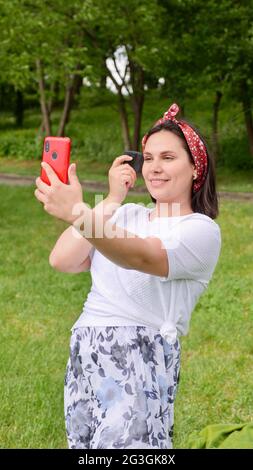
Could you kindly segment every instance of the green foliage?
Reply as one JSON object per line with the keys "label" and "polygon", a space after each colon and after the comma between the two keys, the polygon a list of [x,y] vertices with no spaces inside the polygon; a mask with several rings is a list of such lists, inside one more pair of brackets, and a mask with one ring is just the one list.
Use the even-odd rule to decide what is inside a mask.
{"label": "green foliage", "polygon": [[80,91],[80,95],[78,101],[78,108],[81,110],[87,110],[95,108],[98,108],[98,113],[100,108],[103,106],[112,107],[117,113],[118,105],[118,100],[117,96],[108,89],[101,88],[100,86],[83,86]]}
{"label": "green foliage", "polygon": [[[97,162],[102,164],[111,161],[123,151],[123,145],[117,105],[117,97],[110,92],[104,93],[98,88],[84,88],[81,92],[79,106],[73,110],[72,118],[66,127],[66,134],[72,138],[72,153],[71,158],[86,162]],[[220,143],[220,157],[216,166],[237,170],[252,169],[253,161],[249,153],[248,144],[241,107],[227,99],[222,102],[220,113],[219,137]],[[42,139],[39,135],[40,115],[38,110],[26,110],[23,130],[15,128],[11,116],[7,113],[2,113],[0,124],[0,158],[16,158],[22,160],[41,160]],[[212,97],[204,93],[193,100],[187,100],[185,108],[187,118],[195,124],[209,141],[211,133],[211,115]],[[148,93],[143,112],[142,129],[142,135],[146,132],[157,118],[162,115],[172,101],[171,95],[163,97],[159,91],[155,90]],[[52,113],[53,133],[59,120],[59,109]],[[130,107],[129,101],[126,106]]]}
{"label": "green foliage", "polygon": [[[220,151],[220,158],[218,164],[220,167],[224,167],[229,168],[236,170],[248,170],[253,169],[253,158],[248,156],[249,151],[246,136],[243,136],[244,133],[235,131],[234,133],[226,136],[221,140]],[[253,181],[252,184],[253,187]]]}
{"label": "green foliage", "polygon": [[2,134],[0,141],[0,154],[5,156],[6,158],[15,156],[16,159],[22,160],[27,159],[25,160],[40,159],[41,157],[41,150],[43,145],[43,141],[39,136],[38,138],[34,131],[29,129],[30,130],[24,130],[8,131]]}
{"label": "green foliage", "polygon": [[[177,101],[188,117],[188,110],[205,95],[199,128],[207,131],[211,138],[213,125],[213,104],[217,90],[223,93],[219,113],[218,132],[221,154],[218,164],[243,169],[252,168],[252,160],[249,154],[244,121],[240,120],[240,129],[233,124],[227,131],[223,124],[223,102],[229,122],[244,99],[244,110],[250,111],[252,107],[253,82],[251,78],[253,69],[252,10],[250,2],[237,3],[230,0],[187,1],[175,0],[168,2],[164,0],[114,0],[88,1],[76,0],[70,5],[62,0],[56,0],[53,6],[42,0],[15,0],[8,2],[0,0],[1,80],[4,84],[8,83],[16,89],[23,89],[26,103],[39,97],[36,65],[36,59],[40,58],[44,69],[47,99],[53,97],[54,110],[52,132],[57,132],[60,114],[59,109],[64,97],[66,87],[73,73],[88,78],[93,87],[82,87],[81,92],[74,100],[79,109],[99,108],[101,103],[109,108],[111,103],[115,133],[110,129],[111,115],[107,114],[104,120],[108,129],[89,127],[90,119],[85,124],[90,133],[76,129],[76,120],[71,116],[66,132],[73,132],[73,137],[77,136],[73,149],[74,155],[84,152],[92,160],[94,153],[100,162],[109,155],[114,155],[122,148],[118,98],[99,85],[106,74],[106,58],[113,58],[119,46],[129,63],[131,84],[138,94],[142,86],[139,82],[142,71],[147,83],[153,88],[157,86],[153,108],[148,120],[145,113],[150,101],[150,91],[145,89],[142,129],[147,129],[172,101]],[[0,155],[33,158],[34,153],[40,159],[39,139],[27,131],[25,138],[20,134],[15,135],[14,143],[10,135],[3,135],[0,140]],[[126,99],[126,105],[129,116],[130,134],[133,128],[133,101]],[[159,89],[158,82],[159,77],[164,77],[165,85]],[[50,91],[51,84],[56,85],[56,91]],[[14,107],[14,99],[10,99],[10,107]],[[92,110],[89,117],[95,121]]]}
{"label": "green foliage", "polygon": [[24,0],[14,0],[10,2],[0,2],[2,29],[0,33],[2,37],[2,43],[1,56],[3,61],[6,78],[18,88],[23,89],[36,80],[36,71],[35,62],[39,57],[44,67],[47,81],[52,82],[57,81],[65,83],[68,79],[70,74],[77,71],[77,63],[79,74],[83,69],[83,65],[85,61],[87,48],[83,42],[80,26],[76,24],[72,17],[81,2],[77,2],[70,8],[68,4],[62,0],[55,1],[53,7],[40,0],[35,0],[31,2]]}

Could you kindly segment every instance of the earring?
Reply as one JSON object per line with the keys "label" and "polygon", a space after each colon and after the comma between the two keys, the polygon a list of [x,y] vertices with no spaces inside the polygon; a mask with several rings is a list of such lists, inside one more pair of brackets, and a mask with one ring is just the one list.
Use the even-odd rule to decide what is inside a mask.
{"label": "earring", "polygon": [[196,172],[193,176],[194,181],[197,177]]}

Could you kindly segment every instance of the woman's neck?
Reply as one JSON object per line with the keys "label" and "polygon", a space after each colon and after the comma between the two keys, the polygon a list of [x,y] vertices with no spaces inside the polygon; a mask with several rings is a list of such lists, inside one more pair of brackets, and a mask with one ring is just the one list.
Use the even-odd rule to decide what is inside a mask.
{"label": "woman's neck", "polygon": [[165,202],[161,203],[156,203],[156,207],[155,208],[149,215],[149,219],[152,221],[154,218],[159,217],[175,217],[182,216],[194,213],[194,212],[190,206],[185,204],[185,205],[178,203],[172,202],[174,203],[168,203]]}

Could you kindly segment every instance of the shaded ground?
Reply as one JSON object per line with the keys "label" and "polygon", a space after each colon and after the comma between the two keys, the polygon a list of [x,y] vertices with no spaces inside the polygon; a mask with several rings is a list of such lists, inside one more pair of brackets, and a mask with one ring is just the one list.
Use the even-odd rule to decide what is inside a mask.
{"label": "shaded ground", "polygon": [[[11,174],[0,173],[0,184],[4,184],[18,186],[24,186],[35,185],[35,180],[34,176],[23,176]],[[219,197],[227,199],[236,200],[244,200],[253,201],[253,193],[249,192],[226,192],[222,191],[218,193]],[[86,180],[81,180],[81,183],[84,189],[91,192],[106,192],[108,189],[108,185],[102,182]],[[146,187],[144,186],[133,188],[128,192],[133,195],[143,194],[147,192]]]}

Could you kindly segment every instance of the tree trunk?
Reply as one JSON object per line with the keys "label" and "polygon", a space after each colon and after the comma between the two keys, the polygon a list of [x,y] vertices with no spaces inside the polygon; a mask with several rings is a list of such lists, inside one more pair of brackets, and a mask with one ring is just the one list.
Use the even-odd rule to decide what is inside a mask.
{"label": "tree trunk", "polygon": [[120,117],[122,132],[124,146],[124,150],[132,150],[133,148],[129,130],[128,116],[126,107],[126,103],[124,97],[122,93],[122,88],[125,84],[123,79],[122,84],[119,85],[119,84],[112,73],[110,69],[106,66],[107,71],[108,75],[111,79],[117,90],[118,94],[118,106]]}
{"label": "tree trunk", "polygon": [[64,136],[65,127],[69,120],[70,112],[73,104],[74,96],[74,86],[75,76],[72,76],[69,83],[68,83],[66,87],[65,94],[64,106],[60,122],[58,129],[57,136]]}
{"label": "tree trunk", "polygon": [[142,113],[144,101],[144,71],[141,66],[140,66],[129,59],[129,63],[131,78],[131,82],[133,93],[131,97],[132,107],[134,115],[134,129],[133,146],[133,150],[139,151],[140,135],[141,125]]}
{"label": "tree trunk", "polygon": [[144,101],[144,95],[139,95],[141,96],[133,97],[134,101],[134,129],[133,146],[133,150],[139,151],[140,137],[141,125],[142,113]]}
{"label": "tree trunk", "polygon": [[132,143],[131,141],[129,129],[128,118],[126,107],[124,97],[122,94],[121,89],[118,94],[119,101],[118,101],[121,124],[124,146],[124,150],[131,150],[132,148]]}
{"label": "tree trunk", "polygon": [[48,103],[48,110],[50,116],[51,114],[53,105],[54,95],[56,84],[55,82],[52,82],[50,86],[50,97]]}
{"label": "tree trunk", "polygon": [[220,105],[222,97],[222,92],[218,90],[217,92],[216,90],[215,100],[213,106],[213,110],[212,131],[212,139],[211,137],[212,145],[212,149],[214,160],[217,162],[219,154],[219,149],[218,128],[218,118]]}
{"label": "tree trunk", "polygon": [[107,70],[106,63],[106,56],[104,57],[103,58],[104,69],[102,69],[102,73],[100,79],[100,88],[105,89],[106,89]]}
{"label": "tree trunk", "polygon": [[81,75],[77,75],[76,77],[75,94],[79,96],[80,94],[81,89],[83,85],[83,77]]}
{"label": "tree trunk", "polygon": [[15,113],[16,126],[18,127],[22,127],[23,123],[24,110],[24,106],[23,93],[19,90],[17,90],[16,94]]}
{"label": "tree trunk", "polygon": [[[53,106],[54,94],[56,86],[56,83],[54,82],[52,82],[50,86],[50,97],[48,103],[48,112],[49,118],[51,118],[51,114]],[[40,134],[43,135],[45,131],[44,120],[42,120],[40,128]]]}
{"label": "tree trunk", "polygon": [[45,82],[44,78],[43,67],[40,59],[36,59],[36,65],[38,77],[39,86],[40,100],[41,110],[43,118],[44,127],[46,132],[46,136],[51,134],[51,125],[49,113],[45,94]]}
{"label": "tree trunk", "polygon": [[[57,134],[59,136],[64,136],[65,128],[66,124],[69,122],[70,114],[72,108],[74,103],[74,98],[76,94],[80,92],[80,89],[82,85],[82,78],[79,73],[75,74],[72,74],[66,87],[65,94],[64,106],[59,126]],[[80,64],[77,64],[77,70],[80,70]]]}
{"label": "tree trunk", "polygon": [[247,131],[249,146],[251,156],[253,157],[253,122],[251,108],[251,101],[249,96],[247,84],[245,83],[244,82],[241,89],[242,103],[245,120],[246,127]]}

